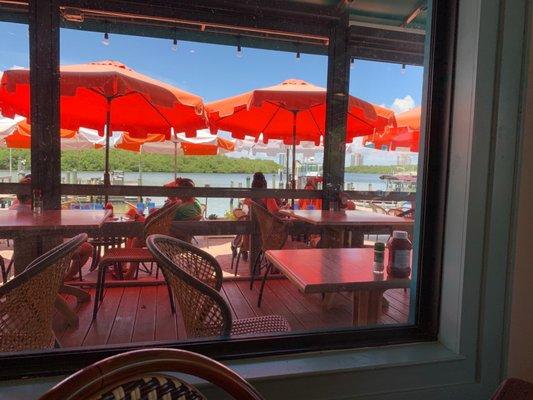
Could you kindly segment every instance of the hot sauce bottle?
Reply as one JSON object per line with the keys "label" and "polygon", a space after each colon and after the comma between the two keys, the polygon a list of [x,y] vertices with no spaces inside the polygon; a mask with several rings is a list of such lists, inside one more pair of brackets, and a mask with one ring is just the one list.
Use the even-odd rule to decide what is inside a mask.
{"label": "hot sauce bottle", "polygon": [[393,234],[387,243],[388,253],[387,275],[397,278],[408,278],[411,273],[411,260],[412,244],[408,237],[408,233],[404,231],[394,231]]}
{"label": "hot sauce bottle", "polygon": [[109,202],[105,205],[105,209],[108,210],[112,211],[111,212],[110,217],[113,217],[114,213],[114,208],[111,202]]}

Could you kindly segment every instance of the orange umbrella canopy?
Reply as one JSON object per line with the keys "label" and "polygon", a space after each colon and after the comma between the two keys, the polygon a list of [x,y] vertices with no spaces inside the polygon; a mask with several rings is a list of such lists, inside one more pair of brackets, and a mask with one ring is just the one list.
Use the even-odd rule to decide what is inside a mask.
{"label": "orange umbrella canopy", "polygon": [[[5,143],[8,148],[27,149],[31,148],[31,127],[26,121],[22,121],[17,124],[17,128],[9,135],[5,136]],[[61,129],[60,134],[61,139],[72,139],[76,137],[76,132],[71,130]]]}
{"label": "orange umbrella canopy", "polygon": [[[311,84],[302,80],[290,79],[275,86],[255,90],[207,104],[206,107],[212,132],[216,133],[219,129],[231,132],[236,139],[244,139],[246,135],[258,138],[262,133],[264,143],[273,138],[281,140],[286,144],[293,144],[293,136],[295,144],[304,141],[311,141],[319,145],[325,131],[326,89]],[[346,141],[351,142],[355,137],[373,134],[376,129],[382,129],[388,124],[393,116],[393,111],[372,104],[350,95],[349,103]]]}
{"label": "orange umbrella canopy", "polygon": [[[146,137],[147,132],[157,132],[169,137],[171,126],[177,132],[185,132],[187,136],[194,136],[197,130],[207,126],[203,108],[203,103],[200,97],[139,73],[118,62],[112,61],[102,61],[83,64],[60,67],[61,128],[77,131],[81,126],[98,130],[102,135],[108,119],[108,106],[110,113],[110,131],[128,131],[132,137]],[[30,118],[29,69],[14,69],[5,71],[0,82],[0,108],[5,116],[12,117],[17,114]]]}
{"label": "orange umbrella canopy", "polygon": [[149,134],[144,138],[139,138],[133,137],[127,132],[123,132],[118,142],[115,146],[116,148],[136,152],[140,152],[143,145],[147,143],[151,143],[164,142],[166,138],[164,134]]}
{"label": "orange umbrella canopy", "polygon": [[413,109],[396,115],[392,124],[388,126],[381,132],[377,132],[364,138],[363,144],[373,143],[374,147],[378,149],[392,150],[393,151],[399,148],[405,149],[406,148],[413,152],[419,152],[420,129],[421,107],[417,107]]}

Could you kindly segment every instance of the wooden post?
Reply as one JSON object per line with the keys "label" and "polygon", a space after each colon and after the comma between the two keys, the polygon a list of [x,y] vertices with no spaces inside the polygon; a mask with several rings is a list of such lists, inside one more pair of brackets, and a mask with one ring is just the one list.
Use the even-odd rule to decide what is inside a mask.
{"label": "wooden post", "polygon": [[323,208],[328,209],[332,195],[342,188],[344,179],[345,146],[349,91],[349,58],[348,47],[349,25],[349,14],[345,5],[341,11],[341,17],[331,27],[329,39],[326,117],[326,125],[324,143],[323,185],[324,191]]}
{"label": "wooden post", "polygon": [[59,209],[61,201],[61,163],[59,125],[60,112],[59,107],[59,8],[57,0],[29,0],[30,72],[31,108],[32,143],[31,148],[31,159],[32,189],[41,189],[43,196],[43,203],[44,209]]}

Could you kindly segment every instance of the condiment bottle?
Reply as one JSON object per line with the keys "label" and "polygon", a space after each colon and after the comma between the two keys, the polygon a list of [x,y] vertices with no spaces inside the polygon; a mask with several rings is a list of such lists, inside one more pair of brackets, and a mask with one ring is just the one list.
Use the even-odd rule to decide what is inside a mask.
{"label": "condiment bottle", "polygon": [[109,203],[106,203],[105,208],[106,210],[110,210],[111,212],[110,217],[114,217],[113,216],[114,209],[113,206],[111,202],[107,202]]}
{"label": "condiment bottle", "polygon": [[412,244],[408,237],[408,233],[404,231],[394,231],[393,234],[387,243],[388,255],[387,274],[393,277],[400,278],[408,278],[411,273],[411,258]]}
{"label": "condiment bottle", "polygon": [[33,212],[37,214],[41,214],[43,210],[43,204],[42,191],[39,189],[34,189],[33,191],[32,206]]}
{"label": "condiment bottle", "polygon": [[384,270],[384,262],[385,244],[381,242],[376,242],[374,246],[374,256],[373,271],[376,273],[382,274]]}

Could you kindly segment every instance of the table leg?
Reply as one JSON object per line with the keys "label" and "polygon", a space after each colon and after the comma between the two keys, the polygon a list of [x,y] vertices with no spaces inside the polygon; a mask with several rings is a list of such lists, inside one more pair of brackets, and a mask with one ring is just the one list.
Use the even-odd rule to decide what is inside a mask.
{"label": "table leg", "polygon": [[332,292],[327,292],[329,293],[324,293],[324,297],[322,302],[322,306],[324,310],[325,311],[329,311],[331,307],[336,293]]}
{"label": "table leg", "polygon": [[373,325],[377,324],[382,308],[382,301],[384,290],[378,289],[372,290],[357,290],[353,292],[353,326],[360,326]]}
{"label": "table leg", "polygon": [[13,270],[14,276],[15,276],[23,272],[28,265],[35,259],[42,254],[42,244],[40,237],[30,236],[26,236],[24,237],[15,237],[13,241],[14,272]]}
{"label": "table leg", "polygon": [[321,248],[340,248],[344,247],[345,235],[345,230],[338,228],[327,227],[322,230],[321,235]]}
{"label": "table leg", "polygon": [[355,248],[363,248],[364,246],[364,233],[357,231],[350,230],[350,240],[348,244],[348,247]]}

